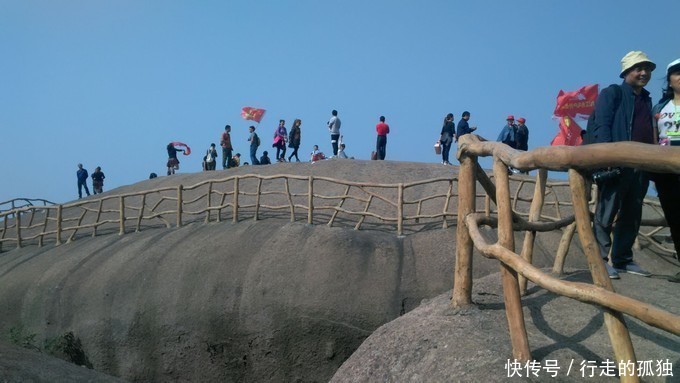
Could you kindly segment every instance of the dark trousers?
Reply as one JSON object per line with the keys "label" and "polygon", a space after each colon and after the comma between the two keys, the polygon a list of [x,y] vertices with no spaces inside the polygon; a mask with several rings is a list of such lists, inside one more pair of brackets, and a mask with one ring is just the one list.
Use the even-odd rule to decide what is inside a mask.
{"label": "dark trousers", "polygon": [[[598,184],[598,198],[593,225],[594,232],[599,248],[601,256],[606,262],[611,248],[611,262],[616,267],[621,267],[633,261],[632,245],[638,234],[641,220],[642,203],[649,184],[647,174],[638,170],[629,168],[622,168],[620,176],[605,181]],[[611,236],[613,230],[613,242]]]}
{"label": "dark trousers", "polygon": [[386,155],[387,136],[383,136],[379,135],[378,134],[377,139],[376,149],[378,160],[384,160]]}
{"label": "dark trousers", "polygon": [[222,148],[222,165],[223,169],[226,169],[230,167],[231,160],[232,158],[232,149],[224,148]]}
{"label": "dark trousers", "polygon": [[294,146],[293,149],[293,151],[288,159],[290,163],[290,161],[294,156],[298,162],[300,161],[298,156],[298,152],[299,146]]}
{"label": "dark trousers", "polygon": [[280,141],[278,145],[277,143],[276,150],[277,148],[276,155],[276,161],[280,160],[283,157],[285,160],[286,150],[286,145],[284,141]]}
{"label": "dark trousers", "polygon": [[680,175],[674,174],[663,174],[655,173],[650,175],[651,180],[654,181],[660,203],[666,220],[670,228],[671,236],[675,246],[676,256],[680,258]]}
{"label": "dark trousers", "polygon": [[90,192],[88,187],[86,181],[87,180],[83,181],[78,180],[78,184],[77,182],[78,188],[78,192],[79,198],[82,198],[82,189],[84,186],[85,191],[87,196],[90,196]]}
{"label": "dark trousers", "polygon": [[333,156],[337,156],[338,150],[338,141],[340,137],[340,135],[338,134],[331,134],[331,141],[333,153]]}
{"label": "dark trousers", "polygon": [[445,139],[440,142],[442,151],[442,161],[448,163],[449,161],[449,153],[452,145],[452,141],[451,138],[447,138],[449,139]]}

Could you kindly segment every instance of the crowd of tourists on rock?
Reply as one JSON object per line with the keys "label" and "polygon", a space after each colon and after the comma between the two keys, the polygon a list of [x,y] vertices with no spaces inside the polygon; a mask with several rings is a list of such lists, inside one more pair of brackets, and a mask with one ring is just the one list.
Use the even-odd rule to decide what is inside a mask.
{"label": "crowd of tourists on rock", "polygon": [[[610,85],[601,91],[595,103],[595,109],[588,124],[588,132],[583,131],[584,144],[628,141],[665,146],[680,146],[680,59],[671,62],[666,69],[665,85],[660,102],[653,107],[650,95],[645,88],[656,66],[642,51],[631,51],[622,58],[620,77],[623,83]],[[645,276],[651,275],[633,260],[632,246],[640,227],[643,198],[647,192],[650,180],[654,182],[658,195],[677,253],[680,254],[680,201],[677,194],[680,189],[680,174],[650,173],[631,168],[609,168],[593,172],[593,180],[599,185],[593,228],[600,251],[610,277],[615,280],[623,272]],[[302,141],[302,119],[295,119],[289,132],[282,118],[274,131],[272,147],[276,149],[274,162],[300,162],[299,151]],[[464,111],[456,127],[453,112],[445,116],[435,150],[441,157],[443,164],[450,165],[451,146],[464,135],[473,133],[478,127],[469,125],[470,111]],[[509,114],[496,140],[516,150],[528,151],[529,130],[524,117],[516,119]],[[332,110],[327,126],[333,155],[327,157],[315,144],[309,158],[311,163],[331,158],[351,158],[346,153],[337,110]],[[222,170],[241,166],[241,153],[233,154],[230,125],[226,125],[220,138]],[[266,149],[258,159],[257,152],[262,143],[255,125],[250,125],[248,138],[250,163],[244,161],[243,165],[268,165],[272,162]],[[376,148],[370,158],[384,161],[387,151],[387,137],[390,132],[385,116],[379,116],[376,128]],[[167,175],[174,175],[180,164],[177,153],[186,149],[178,149],[172,142],[167,145]],[[216,146],[213,142],[203,156],[203,171],[214,171],[219,157]],[[82,188],[88,197],[90,193],[87,185],[88,171],[78,164],[77,178],[78,194],[82,199]],[[94,194],[103,192],[104,174],[98,166],[92,176]],[[287,148],[293,149],[287,158]],[[511,167],[508,172],[516,172]]]}

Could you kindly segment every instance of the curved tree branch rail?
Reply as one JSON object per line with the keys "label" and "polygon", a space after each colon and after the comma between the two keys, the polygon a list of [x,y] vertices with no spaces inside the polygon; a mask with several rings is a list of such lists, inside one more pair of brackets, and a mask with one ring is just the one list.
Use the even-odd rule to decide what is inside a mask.
{"label": "curved tree branch rail", "polygon": [[7,201],[0,202],[0,213],[9,211],[29,206],[51,206],[56,204],[50,201],[43,199],[16,198],[15,198]]}
{"label": "curved tree branch rail", "polygon": [[[680,335],[680,317],[656,307],[615,293],[599,253],[592,229],[589,205],[591,187],[584,176],[584,170],[615,166],[632,167],[648,171],[680,174],[680,148],[660,147],[629,142],[591,145],[579,147],[559,147],[539,148],[529,152],[520,152],[500,143],[484,141],[471,133],[460,138],[458,157],[460,162],[458,216],[455,279],[451,304],[456,307],[472,304],[472,257],[473,247],[477,248],[483,255],[500,261],[506,311],[514,359],[528,361],[531,357],[520,299],[528,280],[554,293],[605,308],[605,319],[616,360],[636,363],[633,346],[622,314],[630,315],[648,324],[676,335]],[[536,231],[552,230],[556,227],[566,227],[565,233],[559,247],[555,269],[561,269],[570,238],[577,230],[593,277],[594,285],[562,281],[543,272],[530,264]],[[551,222],[541,214],[544,204],[547,170],[568,171],[574,216]],[[513,211],[519,199],[517,191],[512,201],[507,170],[508,165],[523,171],[539,169],[528,219]],[[484,214],[476,212],[476,185],[478,180],[491,200],[495,201],[498,207],[495,216],[491,216],[488,201]],[[477,162],[478,156],[492,156],[494,160],[494,177],[496,184],[482,171]],[[477,227],[482,224],[498,228],[498,243],[489,245]],[[526,231],[521,254],[514,253],[514,231]],[[622,381],[638,382],[639,376],[621,376]],[[642,236],[648,240],[659,230],[655,229]],[[652,220],[651,224],[666,223],[662,220]]]}
{"label": "curved tree branch rail", "polygon": [[[457,177],[442,177],[401,184],[385,184],[365,182],[353,182],[326,177],[287,175],[264,176],[250,174],[203,181],[191,186],[164,187],[145,191],[87,199],[57,206],[45,200],[16,199],[5,203],[16,208],[0,212],[0,251],[5,243],[14,243],[18,247],[31,244],[43,245],[50,240],[58,245],[88,235],[94,236],[109,233],[125,234],[155,227],[180,227],[189,222],[219,222],[230,219],[234,222],[249,218],[258,220],[268,216],[287,215],[290,221],[305,221],[309,224],[346,225],[357,230],[364,228],[394,231],[399,235],[440,224],[443,229],[449,227],[452,219],[457,219],[455,199],[461,186]],[[563,211],[572,208],[571,201],[561,201],[556,190],[569,187],[567,182],[543,182],[546,188],[544,207],[538,213],[540,219],[558,222],[564,221]],[[512,182],[519,182],[512,199],[513,210],[517,219],[530,217],[526,206],[537,197],[529,198],[524,191],[537,182],[523,177]],[[651,222],[654,226],[650,232],[640,235],[663,251],[672,251],[653,237],[665,226],[662,211],[649,200],[650,209],[660,216]],[[485,199],[487,217],[495,213],[490,202],[495,199],[495,188],[490,178],[479,167],[480,182],[488,193],[475,196],[481,201]],[[566,255],[573,232],[566,231],[558,260]],[[556,261],[555,272],[561,272],[561,264]],[[35,206],[41,201],[44,206]]]}

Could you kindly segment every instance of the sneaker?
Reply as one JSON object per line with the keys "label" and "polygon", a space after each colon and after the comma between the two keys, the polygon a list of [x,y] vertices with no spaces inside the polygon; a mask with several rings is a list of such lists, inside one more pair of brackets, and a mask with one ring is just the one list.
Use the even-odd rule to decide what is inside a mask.
{"label": "sneaker", "polygon": [[649,272],[640,267],[639,265],[634,262],[629,263],[622,266],[621,267],[617,266],[616,269],[619,272],[628,273],[645,277],[649,277],[653,274]]}
{"label": "sneaker", "polygon": [[612,266],[609,263],[605,262],[605,266],[610,279],[620,279],[620,277],[616,269]]}

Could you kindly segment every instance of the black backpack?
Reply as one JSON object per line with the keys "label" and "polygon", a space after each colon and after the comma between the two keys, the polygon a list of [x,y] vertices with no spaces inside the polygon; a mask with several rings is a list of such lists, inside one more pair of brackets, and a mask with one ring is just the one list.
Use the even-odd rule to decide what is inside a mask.
{"label": "black backpack", "polygon": [[[594,133],[596,117],[595,111],[594,109],[587,121],[586,129],[586,133],[583,138],[583,142],[582,145],[590,144],[595,143],[595,137]],[[616,111],[620,107],[622,99],[622,93],[621,86],[613,83],[612,87],[614,87],[618,103],[616,107]]]}

